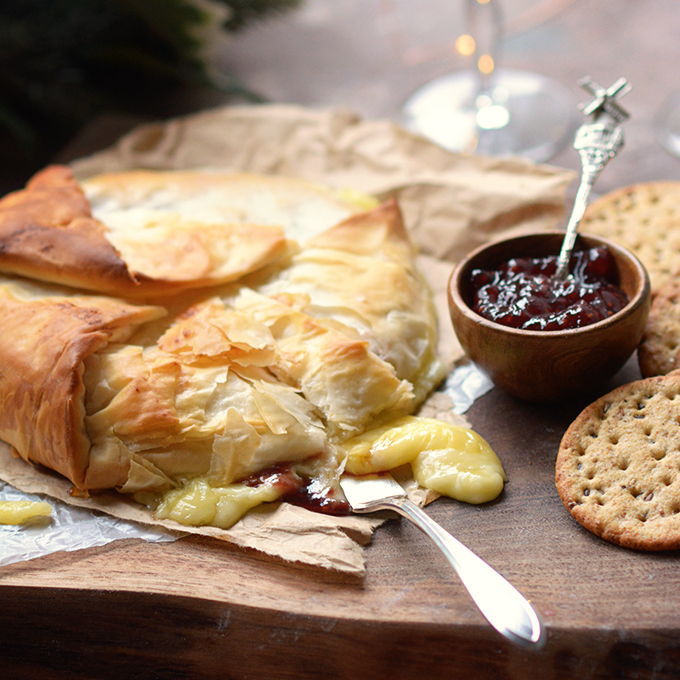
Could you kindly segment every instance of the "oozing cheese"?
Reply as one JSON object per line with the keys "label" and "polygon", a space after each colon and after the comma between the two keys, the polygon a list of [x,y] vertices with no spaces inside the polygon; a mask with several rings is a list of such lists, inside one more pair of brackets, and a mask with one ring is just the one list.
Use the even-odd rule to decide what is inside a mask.
{"label": "oozing cheese", "polygon": [[[506,477],[499,459],[486,441],[472,430],[432,419],[409,416],[350,439],[340,446],[340,458],[345,460],[345,469],[349,474],[360,475],[390,470],[405,464],[410,464],[416,481],[422,486],[455,499],[474,504],[487,502],[497,497],[502,490]],[[197,478],[180,487],[164,494],[155,512],[156,517],[171,519],[186,525],[209,525],[228,529],[252,508],[260,504],[279,500],[281,489],[267,482],[255,487],[239,484],[213,486],[207,478]],[[334,457],[328,457],[309,464],[305,476],[319,480],[324,487],[332,486],[337,473]]]}
{"label": "oozing cheese", "polygon": [[486,441],[472,430],[433,419],[409,416],[379,428],[374,429],[345,442],[343,447],[347,454],[346,470],[351,474],[359,475],[385,471],[410,463],[416,481],[422,486],[458,500],[476,504],[491,501],[501,493],[506,477],[499,459]]}
{"label": "oozing cheese", "polygon": [[[208,525],[228,529],[252,508],[258,505],[279,500],[286,487],[286,483],[281,484],[277,483],[277,475],[274,473],[257,486],[252,486],[240,483],[222,484],[208,477],[197,477],[165,493],[154,499],[138,497],[138,501],[155,506],[154,515],[160,519],[171,519],[185,525]],[[292,478],[309,480],[308,488],[321,495],[326,494],[334,495],[339,487],[339,478],[338,459],[334,452],[329,451],[324,455],[320,455],[290,464],[290,471]]]}
{"label": "oozing cheese", "polygon": [[228,529],[250,509],[262,503],[276,501],[281,493],[273,485],[265,483],[259,486],[252,487],[241,484],[233,484],[222,487],[211,487],[205,479],[196,479],[185,486],[166,493],[155,512],[156,517],[163,519],[171,519],[185,525],[196,526],[208,525]]}
{"label": "oozing cheese", "polygon": [[46,502],[20,501],[0,501],[0,524],[10,525],[23,524],[23,523],[36,518],[46,518],[51,516],[52,506]]}

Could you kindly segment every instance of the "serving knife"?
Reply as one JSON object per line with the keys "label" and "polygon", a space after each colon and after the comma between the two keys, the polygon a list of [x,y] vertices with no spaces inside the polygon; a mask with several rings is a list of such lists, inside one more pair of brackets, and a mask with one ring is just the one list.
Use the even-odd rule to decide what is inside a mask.
{"label": "serving knife", "polygon": [[351,509],[357,513],[370,513],[382,510],[393,510],[411,521],[434,542],[455,569],[468,592],[487,621],[500,633],[513,642],[536,648],[542,645],[544,638],[539,618],[531,605],[505,578],[443,528],[422,510],[408,499],[403,487],[388,473],[357,476],[343,475],[340,483]]}

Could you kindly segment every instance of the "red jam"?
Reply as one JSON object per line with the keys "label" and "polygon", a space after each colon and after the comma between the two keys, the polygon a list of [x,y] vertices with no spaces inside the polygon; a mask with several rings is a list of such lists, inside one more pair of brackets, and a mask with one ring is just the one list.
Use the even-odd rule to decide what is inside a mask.
{"label": "red jam", "polygon": [[560,283],[553,279],[557,264],[557,256],[538,258],[515,258],[492,271],[474,270],[471,275],[471,291],[474,295],[472,308],[480,315],[499,324],[516,328],[547,331],[579,328],[604,319],[621,310],[629,302],[626,294],[613,283],[618,280],[616,265],[613,257],[603,245],[572,254],[569,270],[572,275]]}
{"label": "red jam", "polygon": [[348,502],[336,496],[334,489],[326,487],[318,480],[302,477],[293,470],[291,465],[279,464],[241,480],[245,485],[254,487],[264,483],[274,484],[281,493],[280,500],[314,511],[326,514],[340,516],[349,514],[350,510]]}

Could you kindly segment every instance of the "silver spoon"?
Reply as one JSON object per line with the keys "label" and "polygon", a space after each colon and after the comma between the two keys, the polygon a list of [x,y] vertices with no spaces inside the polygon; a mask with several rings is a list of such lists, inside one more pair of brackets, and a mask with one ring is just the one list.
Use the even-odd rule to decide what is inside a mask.
{"label": "silver spoon", "polygon": [[546,640],[539,619],[531,604],[502,576],[478,556],[448,532],[408,499],[403,487],[387,473],[354,477],[344,475],[339,482],[353,512],[369,513],[381,510],[393,510],[411,521],[433,541],[454,568],[471,597],[487,621],[500,633],[514,643],[533,648],[540,648]]}
{"label": "silver spoon", "polygon": [[576,239],[578,227],[586,209],[594,183],[608,161],[616,155],[623,146],[624,138],[620,124],[629,118],[629,114],[616,102],[616,98],[624,96],[631,88],[625,78],[618,79],[613,85],[606,89],[594,82],[589,76],[579,81],[579,85],[596,97],[591,103],[582,106],[583,115],[593,116],[593,122],[582,125],[577,131],[573,147],[579,152],[582,165],[581,182],[579,186],[557,263],[557,269],[553,279],[559,282],[566,280],[569,275],[569,263]]}

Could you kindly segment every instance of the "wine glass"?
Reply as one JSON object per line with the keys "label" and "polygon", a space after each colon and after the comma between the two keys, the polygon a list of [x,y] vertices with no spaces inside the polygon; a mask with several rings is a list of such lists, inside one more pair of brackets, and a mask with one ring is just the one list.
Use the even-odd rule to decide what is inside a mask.
{"label": "wine glass", "polygon": [[518,155],[537,162],[547,161],[566,145],[573,128],[573,103],[569,90],[557,82],[536,73],[497,67],[499,47],[502,41],[502,10],[498,0],[464,0],[468,32],[457,39],[456,48],[461,55],[476,57],[476,68],[447,74],[425,84],[408,99],[402,111],[402,122],[406,128],[419,133],[451,151],[492,155]]}
{"label": "wine glass", "polygon": [[654,125],[657,139],[664,149],[674,156],[680,156],[680,92],[673,92],[666,100],[659,109],[655,118]]}

